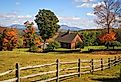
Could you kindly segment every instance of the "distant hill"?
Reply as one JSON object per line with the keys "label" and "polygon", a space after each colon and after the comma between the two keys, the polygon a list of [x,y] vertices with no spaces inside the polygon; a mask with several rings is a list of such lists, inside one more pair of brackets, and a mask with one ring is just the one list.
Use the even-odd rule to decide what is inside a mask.
{"label": "distant hill", "polygon": [[78,31],[83,29],[76,27],[72,27],[65,25],[61,25],[59,31],[68,31],[66,30],[74,31]]}
{"label": "distant hill", "polygon": [[24,30],[26,27],[23,25],[18,24],[14,24],[8,27],[16,28],[22,30]]}

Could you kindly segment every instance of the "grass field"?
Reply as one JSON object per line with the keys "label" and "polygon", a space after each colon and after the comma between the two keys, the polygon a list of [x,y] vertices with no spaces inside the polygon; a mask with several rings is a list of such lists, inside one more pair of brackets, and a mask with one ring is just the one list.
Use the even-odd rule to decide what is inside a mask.
{"label": "grass field", "polygon": [[[7,71],[8,70],[13,69],[15,68],[15,64],[18,63],[19,63],[21,67],[32,65],[36,65],[43,64],[51,63],[56,61],[56,59],[59,59],[61,61],[77,61],[78,58],[79,60],[79,58],[83,60],[83,59],[87,59],[91,60],[92,58],[94,59],[98,59],[102,58],[105,59],[110,58],[114,58],[114,56],[118,56],[121,55],[121,54],[107,55],[100,54],[96,55],[98,54],[94,54],[88,53],[89,54],[75,53],[61,53],[57,52],[43,53],[33,53],[27,52],[27,49],[16,49],[13,51],[1,51],[0,54],[0,73],[3,72]],[[88,76],[90,77],[90,75],[84,76],[86,75],[82,76],[85,78],[81,79],[86,82],[85,79],[89,77]],[[10,78],[7,76],[5,77],[0,77],[0,81],[2,79]],[[74,82],[76,81],[72,81],[73,80],[81,80],[79,79],[75,78],[73,79],[70,81]],[[119,67],[118,65],[116,68],[116,70],[114,67],[114,71],[115,70],[117,71]],[[27,71],[33,73],[33,71],[36,71],[34,70],[30,71]],[[47,67],[46,70],[48,70]],[[65,81],[68,82],[68,81],[69,80]],[[45,76],[44,78],[46,78]],[[77,81],[78,82],[80,81]]]}

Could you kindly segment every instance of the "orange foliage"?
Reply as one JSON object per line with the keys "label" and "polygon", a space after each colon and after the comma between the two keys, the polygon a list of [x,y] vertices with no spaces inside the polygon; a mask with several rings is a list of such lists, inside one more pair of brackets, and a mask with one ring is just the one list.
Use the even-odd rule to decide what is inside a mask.
{"label": "orange foliage", "polygon": [[102,43],[112,41],[116,40],[116,36],[115,38],[116,34],[115,32],[109,32],[111,33],[107,33],[105,34],[100,36],[99,39]]}
{"label": "orange foliage", "polygon": [[18,40],[17,37],[17,31],[13,28],[9,28],[5,29],[2,35],[3,35],[2,42],[3,51],[4,50],[12,50],[15,46],[16,48]]}
{"label": "orange foliage", "polygon": [[[33,44],[37,46],[39,46],[41,44],[40,39],[42,38],[37,35],[36,35],[35,31],[36,32],[35,28],[33,24],[34,23],[31,23],[28,21],[23,24],[27,27],[24,31],[25,34],[23,35],[24,39],[24,45],[26,48],[29,43],[29,45]],[[28,42],[28,43],[27,44],[27,42]]]}

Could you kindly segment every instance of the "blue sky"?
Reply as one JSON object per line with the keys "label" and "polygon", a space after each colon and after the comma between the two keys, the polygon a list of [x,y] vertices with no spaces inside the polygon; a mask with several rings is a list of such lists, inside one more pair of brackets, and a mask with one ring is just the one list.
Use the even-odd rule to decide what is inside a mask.
{"label": "blue sky", "polygon": [[62,24],[70,26],[74,26],[86,29],[87,28],[95,28],[97,27],[95,23],[94,24],[94,20],[96,17],[93,13],[93,9],[95,5],[100,4],[100,3],[95,0],[1,0],[0,5],[1,5],[0,10],[0,25],[4,26],[8,26],[14,24],[22,24],[26,21],[34,21],[36,15],[39,9],[48,9],[54,12],[59,19],[60,23],[59,21],[60,26]]}

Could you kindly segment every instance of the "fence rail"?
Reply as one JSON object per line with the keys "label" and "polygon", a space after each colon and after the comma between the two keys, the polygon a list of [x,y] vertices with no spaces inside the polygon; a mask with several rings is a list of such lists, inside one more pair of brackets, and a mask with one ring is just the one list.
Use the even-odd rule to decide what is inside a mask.
{"label": "fence rail", "polygon": [[[45,82],[49,81],[56,80],[56,82],[59,82],[59,79],[62,78],[75,75],[78,75],[79,78],[82,74],[90,73],[94,74],[92,73],[99,70],[105,70],[103,69],[111,68],[111,67],[116,65],[120,63],[121,63],[121,58],[120,56],[116,57],[116,55],[113,59],[109,58],[108,57],[107,62],[103,62],[105,61],[101,58],[100,60],[92,60],[94,59],[88,60],[82,60],[78,59],[78,61],[68,62],[60,62],[57,58],[56,63],[46,64],[33,66],[21,67],[20,66],[17,62],[16,65],[16,69],[7,71],[3,73],[0,73],[0,76],[3,76],[8,74],[12,72],[15,72],[15,78],[13,78],[6,80],[0,81],[1,82],[9,82],[13,81],[20,82],[21,79],[32,78],[37,76],[48,75],[46,74],[51,74],[55,73],[56,75],[56,77],[50,78],[49,78],[45,80],[37,81],[40,82]],[[55,64],[56,68],[54,71],[49,71],[40,73],[27,75],[25,76],[21,76],[21,72],[22,70],[26,70],[31,69],[44,67],[49,66],[47,67],[52,66],[54,66]],[[74,64],[78,66],[74,67],[76,66],[69,68],[61,68],[61,65],[69,65],[67,64],[71,65],[71,64],[73,65]],[[63,75],[61,74],[60,73],[64,71],[66,71],[67,70],[75,70],[78,72],[75,72],[67,74],[64,73]],[[83,66],[82,64],[84,63],[88,63],[90,65]],[[97,63],[99,64],[94,64]]]}

